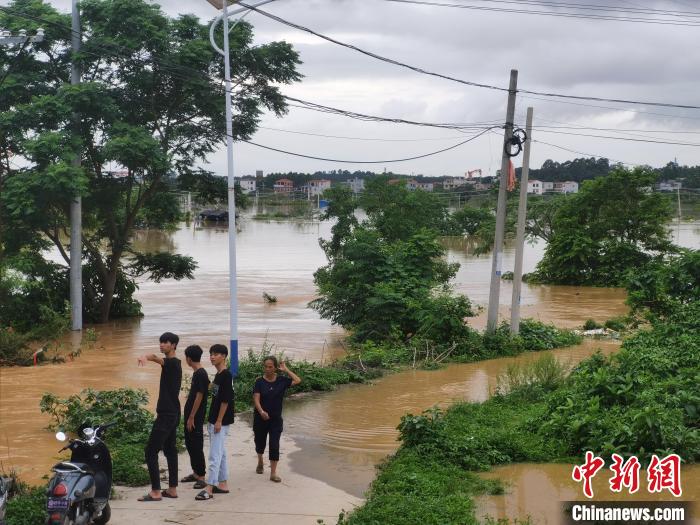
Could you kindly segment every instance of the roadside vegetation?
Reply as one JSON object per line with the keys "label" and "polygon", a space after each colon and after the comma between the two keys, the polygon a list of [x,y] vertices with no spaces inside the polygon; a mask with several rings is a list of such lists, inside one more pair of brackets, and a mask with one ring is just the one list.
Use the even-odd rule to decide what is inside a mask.
{"label": "roadside vegetation", "polygon": [[[482,403],[459,403],[444,411],[433,409],[418,415],[406,414],[399,425],[401,445],[397,453],[383,464],[367,495],[367,502],[352,513],[342,516],[339,523],[348,525],[405,523],[404,516],[418,514],[422,523],[476,523],[472,498],[488,491],[481,485],[467,483],[477,471],[487,470],[495,465],[517,462],[578,462],[588,449],[609,459],[613,452],[625,457],[636,455],[645,464],[652,455],[679,454],[687,464],[700,461],[700,395],[696,387],[700,380],[700,259],[697,251],[688,251],[648,267],[629,283],[630,307],[649,324],[625,340],[619,352],[606,357],[598,353],[569,371],[548,354],[532,364],[512,367],[501,377],[496,395]],[[461,487],[462,505],[456,505],[446,489],[453,486]],[[415,501],[425,502],[430,511],[424,514]],[[403,497],[406,490],[410,491],[411,499]]]}

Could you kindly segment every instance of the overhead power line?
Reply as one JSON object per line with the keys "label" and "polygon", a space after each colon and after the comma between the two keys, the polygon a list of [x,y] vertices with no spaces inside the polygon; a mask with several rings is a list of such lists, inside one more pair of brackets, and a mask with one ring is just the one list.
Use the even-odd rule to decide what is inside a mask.
{"label": "overhead power line", "polygon": [[[313,35],[330,42],[384,62],[408,69],[423,74],[436,77],[474,87],[507,92],[508,88],[465,80],[431,71],[376,54],[353,45],[338,40],[296,23],[287,20],[256,7],[238,1],[238,4],[282,24]],[[686,109],[700,109],[700,106],[694,105],[611,98],[571,95],[518,89],[517,92],[548,97],[630,104],[639,105],[667,107]],[[425,3],[418,0],[386,0],[388,1],[414,3]]]}
{"label": "overhead power line", "polygon": [[[666,14],[666,16],[682,16],[683,18],[678,20],[658,18],[650,18],[638,16],[615,16],[608,14],[592,14],[569,12],[522,9],[511,7],[497,7],[447,3],[422,0],[385,0],[391,2],[432,6],[492,12],[512,13],[568,18],[639,23],[692,27],[699,27],[700,23],[684,18],[698,16],[694,13],[681,14],[677,13]],[[552,5],[531,2],[527,5],[546,7],[558,7]],[[633,14],[645,14],[640,12],[627,11]],[[645,13],[649,14],[661,14],[659,13]],[[509,4],[513,2],[501,2]]]}

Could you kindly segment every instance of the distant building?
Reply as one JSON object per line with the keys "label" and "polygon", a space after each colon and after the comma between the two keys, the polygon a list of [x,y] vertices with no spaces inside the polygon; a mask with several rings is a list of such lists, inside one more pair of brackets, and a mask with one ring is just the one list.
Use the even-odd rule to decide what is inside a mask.
{"label": "distant building", "polygon": [[682,182],[673,180],[669,180],[667,181],[662,181],[656,184],[656,190],[663,192],[674,192],[682,188]]}
{"label": "distant building", "polygon": [[463,178],[459,178],[449,177],[444,180],[442,184],[445,190],[451,190],[464,185],[467,184],[467,179]]}
{"label": "distant building", "polygon": [[430,182],[421,182],[423,183],[418,183],[418,189],[429,192],[432,192],[434,188],[434,183]]}
{"label": "distant building", "polygon": [[256,191],[256,181],[255,177],[249,175],[242,177],[239,181],[241,188],[244,193],[251,193]]}
{"label": "distant building", "polygon": [[579,188],[579,183],[572,181],[566,181],[562,182],[553,182],[553,191],[557,193],[567,194],[570,193],[577,193]]}
{"label": "distant building", "polygon": [[309,196],[315,196],[320,195],[327,189],[331,188],[331,180],[322,179],[320,180],[313,180],[309,181],[306,187]]}
{"label": "distant building", "polygon": [[542,184],[542,191],[545,192],[549,192],[554,191],[554,182],[548,181],[543,181]]}
{"label": "distant building", "polygon": [[263,170],[256,170],[256,178],[262,178],[263,176]]}
{"label": "distant building", "polygon": [[528,184],[527,193],[531,194],[540,195],[543,193],[543,182],[539,180],[534,179],[532,180],[528,180]]}
{"label": "distant building", "polygon": [[475,191],[485,191],[490,190],[493,186],[493,184],[488,182],[478,182],[472,185],[472,186]]}
{"label": "distant building", "polygon": [[275,193],[285,193],[292,192],[294,188],[294,184],[292,180],[286,179],[278,179],[274,184],[273,188]]}
{"label": "distant building", "polygon": [[356,194],[363,192],[365,187],[364,183],[364,179],[358,178],[360,177],[355,177],[355,178],[344,181],[340,184],[348,186],[353,193]]}
{"label": "distant building", "polygon": [[419,188],[419,184],[416,180],[412,179],[411,179],[407,181],[406,182],[406,188],[410,191],[414,191]]}

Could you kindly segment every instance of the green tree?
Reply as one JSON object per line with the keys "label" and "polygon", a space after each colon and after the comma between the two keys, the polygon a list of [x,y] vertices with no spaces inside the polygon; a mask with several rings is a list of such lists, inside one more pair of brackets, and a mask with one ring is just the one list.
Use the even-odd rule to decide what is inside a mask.
{"label": "green tree", "polygon": [[[106,321],[110,316],[138,314],[138,304],[131,299],[136,275],[182,278],[192,276],[195,261],[178,255],[136,254],[131,242],[132,232],[149,210],[162,218],[168,177],[185,173],[217,149],[225,140],[225,119],[222,82],[223,59],[209,46],[208,28],[191,15],[168,18],[157,5],[141,0],[87,0],[81,3],[84,43],[76,58],[81,65],[83,84],[70,86],[70,19],[39,0],[16,0],[0,14],[0,26],[12,29],[21,27],[33,31],[42,24],[47,28],[46,40],[18,59],[2,54],[6,84],[13,88],[14,97],[0,96],[3,111],[0,121],[2,160],[13,155],[23,157],[28,167],[21,169],[3,161],[2,183],[3,217],[50,240],[68,263],[67,244],[68,211],[72,194],[81,193],[83,201],[86,315],[98,321]],[[246,139],[253,134],[264,109],[281,116],[287,108],[277,85],[299,81],[297,53],[284,41],[254,46],[252,26],[240,22],[231,34],[231,61],[234,66],[234,139]],[[73,151],[81,151],[82,169],[72,167]],[[81,116],[76,130],[72,118],[74,112]],[[27,93],[19,94],[20,85]],[[221,46],[221,30],[217,35]]]}
{"label": "green tree", "polygon": [[673,250],[667,225],[672,213],[669,199],[665,196],[651,191],[656,176],[651,170],[644,168],[629,170],[617,167],[607,176],[584,182],[579,193],[567,198],[555,214],[551,225],[550,240],[536,273],[541,281],[560,284],[614,286],[624,285],[628,270],[641,267],[654,258]]}
{"label": "green tree", "polygon": [[334,189],[329,192],[331,203],[323,218],[336,220],[330,241],[320,240],[329,262],[313,275],[320,297],[310,303],[323,317],[352,331],[355,341],[404,340],[413,335],[421,335],[441,344],[466,333],[464,318],[473,314],[467,297],[449,295],[448,283],[456,273],[459,264],[450,264],[444,259],[445,251],[438,238],[443,212],[424,207],[432,204],[418,193],[379,181],[368,186],[368,195],[362,200],[368,203],[368,218],[360,224],[355,216],[357,204],[347,189]]}

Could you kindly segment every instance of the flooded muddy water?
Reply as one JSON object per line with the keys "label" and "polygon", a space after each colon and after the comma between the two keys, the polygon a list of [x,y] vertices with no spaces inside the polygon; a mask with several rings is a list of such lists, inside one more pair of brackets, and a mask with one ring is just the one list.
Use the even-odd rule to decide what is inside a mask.
{"label": "flooded muddy water", "polygon": [[[105,389],[127,386],[147,388],[153,397],[158,390],[158,367],[136,368],[136,357],[145,352],[157,352],[157,337],[165,330],[180,334],[180,348],[196,343],[204,347],[228,340],[228,268],[226,227],[188,225],[174,232],[141,231],[136,234],[135,246],[146,251],[171,250],[194,257],[199,265],[193,281],[142,282],[136,297],[143,303],[143,319],[117,321],[95,327],[99,335],[94,349],[84,351],[77,360],[62,365],[0,369],[0,461],[5,469],[15,468],[29,482],[39,482],[48,471],[59,447],[45,428],[49,418],[39,413],[38,403],[43,391],[66,397],[87,387]],[[484,400],[494,388],[498,376],[512,360],[506,359],[454,366],[435,371],[413,371],[389,376],[371,385],[348,386],[330,394],[316,395],[288,403],[285,428],[307,446],[290,458],[292,467],[361,495],[374,475],[373,465],[396,448],[396,426],[405,412],[418,412],[435,404],[447,405],[454,400]],[[314,222],[265,222],[242,218],[237,246],[239,299],[240,349],[260,349],[265,341],[290,356],[320,361],[343,355],[343,330],[320,318],[307,304],[315,295],[312,273],[326,262],[317,238],[330,236],[330,224]],[[626,312],[624,290],[615,289],[523,285],[522,314],[564,326],[578,326],[590,317],[600,321]],[[447,257],[462,264],[455,282],[455,290],[467,294],[476,305],[486,304],[491,260],[489,256],[473,257],[466,246],[451,244]],[[615,350],[613,343],[588,341],[575,349],[555,351],[558,358],[579,361],[600,346],[606,353]],[[678,230],[682,245],[700,247],[699,223],[683,223]],[[532,271],[544,250],[542,244],[526,247],[524,271]],[[503,281],[501,291],[502,315],[508,315],[511,285]],[[504,258],[504,270],[512,270],[514,251],[507,247]],[[262,298],[263,291],[278,298],[277,304],[266,304]],[[485,323],[483,314],[469,322],[478,328]],[[516,357],[516,361],[531,359],[533,355]],[[66,340],[77,344],[75,333]]]}
{"label": "flooded muddy water", "polygon": [[[454,364],[438,370],[412,370],[386,376],[370,385],[351,385],[327,394],[308,396],[303,399],[290,400],[285,407],[285,431],[307,445],[291,456],[293,469],[309,475],[324,469],[325,482],[360,496],[374,476],[374,465],[397,448],[398,425],[402,416],[408,413],[418,414],[434,406],[446,407],[457,401],[484,401],[493,394],[498,382],[498,378],[511,364],[529,362],[542,356],[543,352],[523,354],[519,356],[464,364]],[[618,342],[587,340],[582,344],[571,348],[551,351],[558,361],[574,365],[598,350],[606,354],[616,351],[620,347]],[[333,466],[323,469],[323,464]]]}
{"label": "flooded muddy water", "polygon": [[[533,522],[542,525],[560,525],[562,516],[560,501],[581,501],[586,499],[582,494],[580,485],[571,480],[572,465],[562,464],[515,464],[495,468],[482,475],[487,478],[497,478],[507,481],[506,495],[480,497],[477,502],[477,516],[482,517],[524,519],[529,516]],[[644,501],[676,501],[667,491],[661,494],[650,494],[646,489],[646,475],[643,468],[640,473],[640,490],[631,496],[626,490],[619,494],[612,493],[607,485],[611,473],[610,469],[604,469],[593,479],[594,503],[609,501],[639,502]],[[682,465],[681,478],[683,493],[678,501],[695,502],[685,523],[700,525],[700,511],[697,507],[697,503],[700,499],[700,465]]]}

